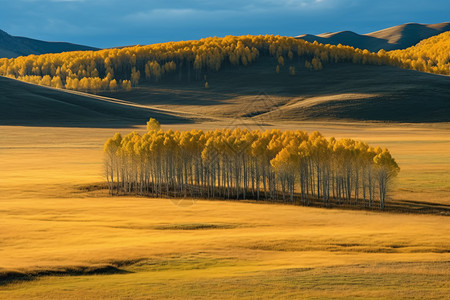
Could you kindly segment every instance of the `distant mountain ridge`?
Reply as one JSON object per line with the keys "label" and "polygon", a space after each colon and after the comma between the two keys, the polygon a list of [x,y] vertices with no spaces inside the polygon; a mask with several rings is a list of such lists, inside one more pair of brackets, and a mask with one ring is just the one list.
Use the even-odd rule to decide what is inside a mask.
{"label": "distant mountain ridge", "polygon": [[48,42],[29,38],[12,36],[5,32],[0,29],[0,58],[14,58],[20,56],[24,56],[32,54],[37,54],[35,55],[50,53],[58,53],[62,52],[71,51],[99,50],[98,48],[75,44],[63,42]]}
{"label": "distant mountain ridge", "polygon": [[420,41],[450,30],[450,22],[443,22],[445,23],[428,24],[409,23],[392,27],[366,34],[358,34],[351,31],[343,31],[331,33],[325,33],[317,35],[304,34],[296,37],[297,38],[312,42],[316,41],[320,43],[337,45],[339,44],[346,45],[375,52],[383,49],[387,51],[407,48],[415,45],[420,42]]}

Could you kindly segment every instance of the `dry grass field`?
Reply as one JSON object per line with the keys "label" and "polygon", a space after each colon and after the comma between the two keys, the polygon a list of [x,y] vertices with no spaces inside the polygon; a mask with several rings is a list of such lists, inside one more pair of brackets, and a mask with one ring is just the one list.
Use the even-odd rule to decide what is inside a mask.
{"label": "dry grass field", "polygon": [[[131,129],[1,126],[0,131],[0,299],[75,299],[244,298],[293,298],[442,299],[450,294],[450,223],[445,215],[355,211],[280,205],[186,199],[157,199],[138,197],[108,197],[106,190],[90,188],[103,182],[102,146],[105,139],[117,131],[125,133]],[[450,124],[398,124],[330,122],[326,123],[279,123],[277,127],[283,129],[319,130],[326,136],[359,138],[374,144],[388,147],[402,169],[390,196],[391,201],[418,201],[446,209],[450,202]],[[226,127],[229,123],[216,122],[165,126],[175,129]]]}
{"label": "dry grass field", "polygon": [[[0,76],[0,299],[368,299],[450,299],[450,77],[387,66],[363,65],[349,63],[325,64],[321,72],[312,71],[304,66],[312,57],[291,58],[282,63],[272,57],[261,56],[252,65],[235,67],[225,62],[219,72],[187,68],[177,60],[178,69],[157,80],[154,70],[131,89],[112,89],[95,94],[43,87]],[[168,130],[233,128],[319,131],[327,137],[360,139],[374,146],[388,147],[401,169],[388,195],[385,211],[333,204],[327,208],[293,205],[265,202],[212,200],[184,198],[152,198],[133,195],[109,196],[105,181],[103,143],[116,132],[145,131],[145,123],[150,117],[155,118]],[[448,27],[449,23],[431,25],[406,24],[358,37],[349,31],[320,36],[329,40],[348,39],[377,48],[415,44],[417,36],[430,36]],[[117,79],[125,79],[136,64],[130,55],[130,67],[126,59],[118,63]],[[85,73],[95,77],[105,72],[99,69]]]}

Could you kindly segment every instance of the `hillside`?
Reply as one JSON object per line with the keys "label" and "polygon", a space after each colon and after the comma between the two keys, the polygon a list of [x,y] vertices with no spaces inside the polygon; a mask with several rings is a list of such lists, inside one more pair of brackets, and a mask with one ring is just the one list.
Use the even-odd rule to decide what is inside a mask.
{"label": "hillside", "polygon": [[[177,42],[97,51],[84,51],[24,57],[13,59],[0,59],[0,74],[38,84],[99,94],[116,99],[127,100],[128,109],[132,102],[139,106],[133,108],[143,109],[142,105],[161,110],[160,113],[183,116],[188,113],[188,119],[206,117],[220,119],[230,124],[244,120],[259,124],[282,121],[327,120],[345,120],[411,122],[450,122],[449,77],[428,74],[399,68],[410,68],[424,56],[416,57],[423,44],[434,52],[435,58],[430,57],[425,71],[447,74],[448,68],[445,48],[450,38],[448,32],[421,42],[418,46],[399,51],[372,53],[347,46],[317,45],[287,37],[271,36],[229,36],[225,38],[209,38],[196,41]],[[10,103],[15,103],[13,94],[21,91],[6,90],[5,95],[10,97]],[[445,64],[438,67],[430,67],[437,58]],[[5,119],[12,118],[7,112],[21,109],[4,109]],[[160,122],[165,123],[175,121],[162,115]],[[36,101],[35,97],[19,96],[27,101]],[[96,96],[86,96],[98,102],[105,100]],[[128,120],[130,124],[143,124],[138,120]],[[51,103],[38,103],[46,108],[52,107]],[[115,117],[120,116],[119,111],[114,111]],[[70,92],[80,95],[87,95],[79,92]],[[57,111],[66,109],[59,107]]]}
{"label": "hillside", "polygon": [[450,75],[450,30],[441,34],[422,41],[415,46],[402,50],[398,50],[387,52],[387,54],[390,58],[399,60],[404,68],[412,69],[425,72],[428,72],[446,75]]}
{"label": "hillside", "polygon": [[29,38],[23,37],[18,37],[12,36],[5,32],[0,29],[0,58],[4,57],[7,58],[14,58],[20,56],[24,56],[32,54],[36,54],[36,55],[48,53],[59,53],[69,51],[99,50],[98,48],[62,42],[47,42]]}
{"label": "hillside", "polygon": [[373,52],[376,52],[382,49],[387,51],[407,48],[415,45],[423,40],[450,30],[450,25],[449,21],[444,23],[432,24],[425,24],[409,23],[392,27],[367,34],[359,34],[349,31],[344,31],[332,33],[326,33],[317,35],[303,34],[296,37],[311,42],[317,41],[318,43],[337,45],[339,44],[346,45],[361,49],[366,49]]}
{"label": "hillside", "polygon": [[[231,67],[208,75],[209,88],[205,89],[202,81],[181,79],[176,75],[172,76],[158,82],[144,82],[130,91],[122,90],[111,92],[99,92],[102,96],[130,101],[126,104],[135,104],[139,107],[107,102],[99,99],[94,95],[71,91],[60,91],[55,89],[37,86],[6,78],[0,78],[1,93],[0,98],[0,124],[6,125],[124,127],[141,124],[150,117],[156,118],[164,124],[173,123],[188,123],[199,116],[218,119],[228,126],[237,126],[244,123],[253,128],[282,121],[295,122],[310,120],[342,120],[408,122],[450,122],[450,77],[441,76],[387,66],[379,66],[344,64],[329,66],[318,73],[299,68],[294,77],[284,71],[277,75],[268,66],[272,63],[269,59],[247,67],[236,69]],[[142,106],[150,106],[152,110],[145,110]]]}
{"label": "hillside", "polygon": [[268,66],[272,62],[268,59],[246,67],[225,69],[217,73],[208,74],[209,89],[205,89],[202,82],[181,80],[175,76],[157,83],[144,83],[130,91],[103,92],[99,94],[154,107],[197,113],[219,118],[231,118],[229,125],[247,122],[256,125],[282,121],[327,120],[343,120],[411,122],[450,122],[450,78],[442,76],[385,66],[355,65],[347,63],[329,66],[320,72],[313,72],[299,68],[294,77],[286,71],[276,74]]}
{"label": "hillside", "polygon": [[[391,61],[390,56],[371,53],[367,50],[354,49],[350,46],[313,44],[302,40],[287,37],[268,35],[227,36],[223,38],[212,37],[199,40],[172,42],[142,46],[136,46],[119,49],[108,49],[97,51],[79,51],[33,56],[21,57],[14,59],[0,59],[0,75],[42,85],[74,90],[95,92],[109,90],[114,91],[121,89],[128,91],[143,81],[157,82],[176,73],[180,79],[193,80],[205,80],[207,74],[217,72],[226,67],[238,68],[248,66],[262,59],[270,58],[273,63],[266,65],[272,73],[279,73],[285,68],[291,75],[295,75],[296,67],[313,71],[321,71],[325,64],[335,64],[345,62],[356,64],[398,64],[397,60]],[[209,84],[204,82],[205,88]]]}
{"label": "hillside", "polygon": [[25,83],[7,78],[0,77],[0,125],[40,126],[93,127],[128,127],[147,120],[152,117],[162,120],[165,123],[189,123],[190,120],[160,111],[134,106],[132,104],[115,102],[115,101],[77,92],[67,92]]}

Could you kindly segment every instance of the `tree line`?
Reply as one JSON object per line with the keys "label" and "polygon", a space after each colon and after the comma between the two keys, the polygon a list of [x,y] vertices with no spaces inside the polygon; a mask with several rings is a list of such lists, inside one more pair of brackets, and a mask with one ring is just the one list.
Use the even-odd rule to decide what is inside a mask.
{"label": "tree line", "polygon": [[53,54],[33,55],[9,59],[0,58],[0,75],[47,86],[91,92],[122,89],[129,90],[143,81],[158,81],[165,76],[170,75],[188,79],[202,79],[207,72],[216,72],[225,66],[246,66],[256,62],[260,56],[273,57],[274,72],[279,73],[283,71],[295,76],[295,63],[301,62],[310,71],[320,71],[328,64],[344,63],[383,65],[389,65],[422,71],[450,75],[450,60],[448,55],[450,48],[450,32],[446,32],[428,39],[411,48],[386,52],[382,50],[376,53],[347,46],[312,43],[290,37],[266,35],[227,36],[223,38],[214,37],[190,41],[172,42],[142,46],[108,49],[96,51],[77,51]]}
{"label": "tree line", "polygon": [[94,92],[104,90],[130,89],[143,81],[157,81],[169,74],[187,79],[202,79],[207,72],[216,72],[225,66],[246,66],[252,64],[261,56],[272,57],[274,62],[274,72],[286,71],[295,76],[294,62],[301,62],[307,68],[313,71],[321,70],[324,64],[346,62],[361,64],[383,64],[389,59],[387,56],[381,57],[377,54],[347,46],[324,45],[316,42],[310,43],[303,40],[289,37],[266,35],[228,36],[222,38],[216,37],[190,41],[172,42],[142,46],[128,47],[120,49],[108,49],[96,51],[78,51],[53,54],[33,55],[9,59],[0,59],[0,75],[6,76],[38,84],[60,88]]}
{"label": "tree line", "polygon": [[143,135],[133,132],[125,136],[118,133],[106,141],[104,147],[106,176],[111,194],[125,194],[134,193],[158,197],[195,197],[229,199],[246,199],[279,201],[309,205],[312,200],[320,200],[326,207],[332,203],[385,208],[386,197],[391,181],[399,173],[399,167],[387,149],[375,148],[361,141],[346,139],[325,138],[319,132],[307,133],[303,131],[257,130],[251,131],[244,129],[219,129],[212,131],[193,130],[189,131],[162,131],[157,120],[151,119],[147,125],[148,132]]}
{"label": "tree line", "polygon": [[392,59],[396,59],[401,67],[420,71],[446,75],[450,75],[450,31],[445,32],[422,41],[416,45],[403,50],[398,50],[382,53],[383,55],[387,55]]}

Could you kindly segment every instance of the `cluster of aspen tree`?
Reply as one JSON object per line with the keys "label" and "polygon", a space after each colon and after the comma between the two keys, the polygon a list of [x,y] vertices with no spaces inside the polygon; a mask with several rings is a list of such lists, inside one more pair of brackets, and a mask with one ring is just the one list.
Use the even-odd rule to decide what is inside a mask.
{"label": "cluster of aspen tree", "polygon": [[356,64],[391,65],[423,71],[450,75],[450,32],[446,32],[423,41],[416,46],[404,50],[371,52],[347,46],[312,43],[289,37],[268,35],[250,36],[227,36],[223,38],[216,37],[190,41],[173,42],[149,45],[91,51],[77,51],[54,54],[34,55],[9,59],[5,58],[0,59],[0,75],[52,87],[95,92],[105,90],[130,89],[141,81],[157,81],[167,74],[178,74],[180,79],[184,77],[201,79],[206,72],[218,71],[225,66],[246,66],[255,62],[261,56],[273,57],[276,74],[284,70],[295,76],[295,62],[301,61],[307,69],[319,71],[327,64],[346,62]]}
{"label": "cluster of aspen tree", "polygon": [[207,38],[199,40],[175,42],[95,51],[79,51],[54,54],[34,55],[9,59],[0,59],[0,75],[6,76],[34,83],[61,88],[86,91],[92,91],[124,89],[128,90],[137,85],[143,80],[156,81],[169,74],[183,78],[201,79],[206,72],[215,72],[226,66],[246,66],[253,63],[261,56],[272,57],[274,61],[275,71],[286,70],[293,76],[295,72],[294,64],[300,62],[304,64],[306,68],[313,70],[321,70],[324,64],[344,62],[349,62],[359,64],[382,64],[387,62],[388,56],[381,57],[375,53],[346,46],[323,45],[289,37],[266,35],[228,36],[224,38]]}
{"label": "cluster of aspen tree", "polygon": [[396,59],[401,67],[421,71],[446,75],[450,75],[450,30],[441,34],[422,41],[418,44],[409,48],[402,50],[398,50],[387,52],[380,52],[380,55],[388,55],[392,60]]}
{"label": "cluster of aspen tree", "polygon": [[390,182],[399,172],[399,167],[387,149],[374,148],[361,141],[346,139],[325,138],[318,132],[308,133],[301,131],[284,131],[276,130],[266,131],[239,129],[220,129],[212,131],[195,130],[182,132],[169,130],[165,131],[161,130],[157,121],[152,119],[147,123],[148,132],[143,135],[133,132],[123,137],[118,132],[104,144],[106,176],[111,194],[135,193],[160,197],[199,197],[229,199],[247,199],[281,201],[307,205],[313,200],[322,202],[327,207],[332,200],[336,205],[341,203],[374,207],[376,200],[381,209],[385,208],[386,196]]}

